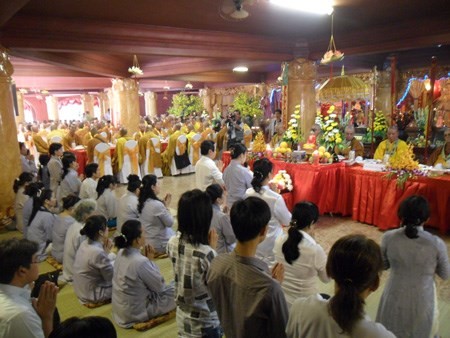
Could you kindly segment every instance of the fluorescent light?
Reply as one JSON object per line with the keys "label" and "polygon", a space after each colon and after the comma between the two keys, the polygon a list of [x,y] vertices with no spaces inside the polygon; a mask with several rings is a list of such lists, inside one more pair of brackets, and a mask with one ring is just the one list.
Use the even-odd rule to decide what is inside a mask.
{"label": "fluorescent light", "polygon": [[236,66],[238,67],[234,67],[233,70],[235,72],[246,72],[248,71],[248,67],[244,66]]}
{"label": "fluorescent light", "polygon": [[326,14],[330,15],[333,11],[332,0],[313,0],[315,1],[307,0],[270,0],[271,3],[287,8],[302,11],[308,12],[316,14]]}

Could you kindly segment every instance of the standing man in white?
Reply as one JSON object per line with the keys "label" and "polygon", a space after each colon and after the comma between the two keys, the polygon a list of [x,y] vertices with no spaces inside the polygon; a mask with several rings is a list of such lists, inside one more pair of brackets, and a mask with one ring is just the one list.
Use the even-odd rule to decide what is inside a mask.
{"label": "standing man in white", "polygon": [[201,143],[200,150],[202,157],[196,162],[195,169],[196,187],[203,191],[210,185],[216,183],[224,187],[224,183],[222,175],[223,164],[220,160],[215,163],[213,159],[216,157],[215,145],[213,141],[206,140]]}

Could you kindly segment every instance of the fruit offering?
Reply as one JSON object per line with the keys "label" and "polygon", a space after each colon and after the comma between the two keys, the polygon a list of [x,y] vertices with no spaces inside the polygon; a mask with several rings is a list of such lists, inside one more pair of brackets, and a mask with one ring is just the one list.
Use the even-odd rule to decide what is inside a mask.
{"label": "fruit offering", "polygon": [[326,151],[325,147],[321,146],[318,150],[315,150],[310,158],[310,162],[313,163],[332,163],[333,161],[332,154],[327,151]]}
{"label": "fruit offering", "polygon": [[281,142],[279,146],[280,147],[275,148],[274,153],[276,154],[275,157],[282,157],[287,154],[290,154],[292,151],[290,147],[289,149],[287,142]]}

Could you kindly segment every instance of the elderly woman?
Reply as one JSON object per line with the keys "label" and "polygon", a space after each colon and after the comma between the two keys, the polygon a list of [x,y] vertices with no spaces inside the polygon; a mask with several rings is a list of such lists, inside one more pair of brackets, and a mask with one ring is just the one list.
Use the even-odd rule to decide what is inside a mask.
{"label": "elderly woman", "polygon": [[445,144],[435,149],[428,160],[428,165],[432,165],[435,166],[438,164],[442,164],[443,167],[446,168],[450,169],[450,129],[448,126],[444,131],[444,136]]}
{"label": "elderly woman", "polygon": [[86,220],[96,209],[96,201],[92,199],[86,199],[80,201],[76,206],[73,213],[73,217],[75,221],[69,228],[66,234],[64,243],[63,260],[63,273],[60,280],[67,282],[71,282],[73,275],[73,263],[75,259],[75,255],[81,243],[85,238],[81,236],[80,231],[83,227]]}

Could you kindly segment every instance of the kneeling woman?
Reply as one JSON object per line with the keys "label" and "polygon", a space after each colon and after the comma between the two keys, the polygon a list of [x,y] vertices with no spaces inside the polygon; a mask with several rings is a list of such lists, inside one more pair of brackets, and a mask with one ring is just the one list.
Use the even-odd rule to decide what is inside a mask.
{"label": "kneeling woman", "polygon": [[[173,283],[167,285],[164,280],[157,265],[150,260],[154,258],[155,250],[149,245],[145,245],[145,240],[142,233],[142,227],[140,222],[136,220],[127,220],[122,227],[121,232],[115,239],[115,244],[120,250],[115,261],[114,266],[113,288],[112,295],[112,311],[115,322],[120,326],[126,328],[131,327],[134,323],[146,321],[152,318],[166,313],[176,308],[174,297],[174,287]],[[140,248],[144,246],[144,255],[141,254]]]}
{"label": "kneeling woman", "polygon": [[112,243],[108,237],[108,229],[106,225],[106,217],[99,215],[93,215],[88,218],[84,227],[80,232],[81,235],[86,235],[87,239],[82,242],[76,254],[73,269],[73,285],[75,293],[82,303],[100,303],[105,302],[111,299],[112,289],[113,267],[112,257],[108,256],[109,252],[112,247]]}

